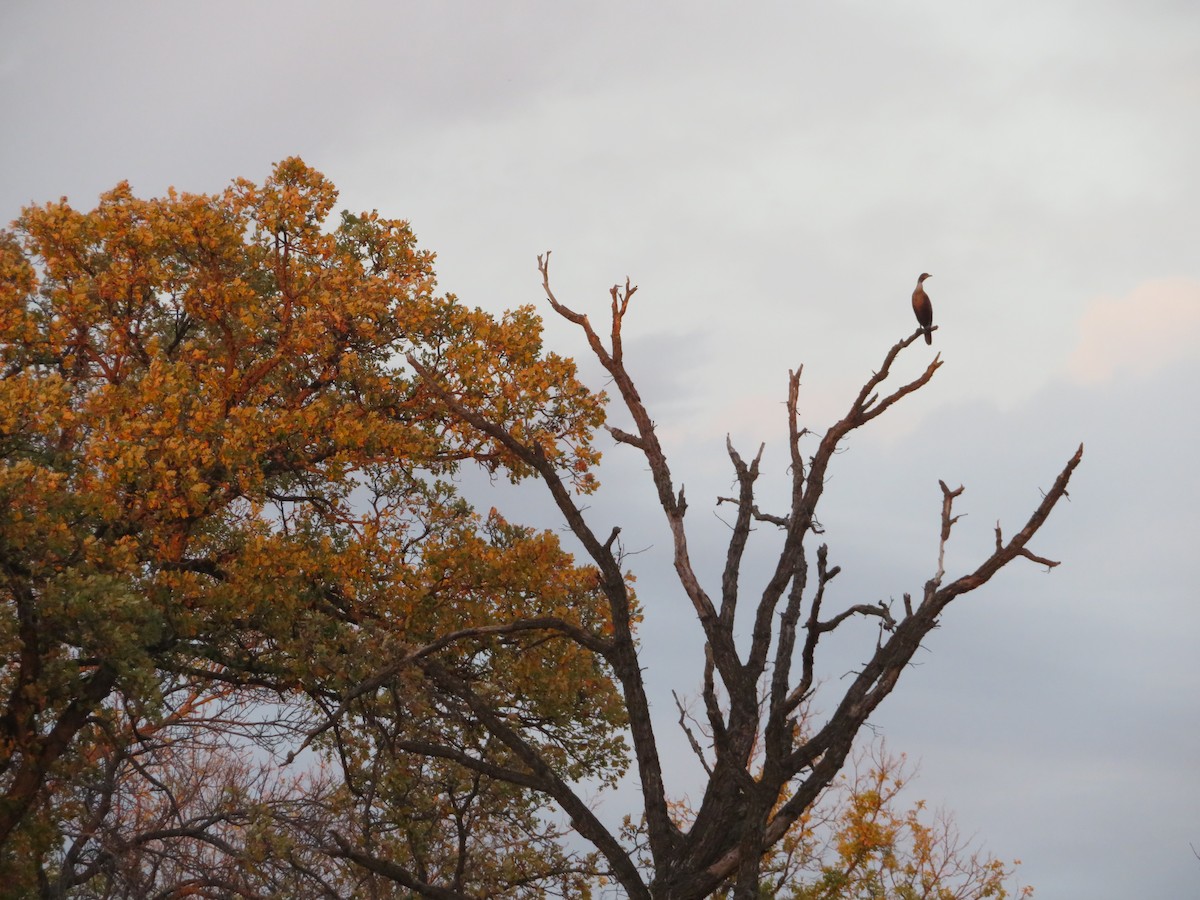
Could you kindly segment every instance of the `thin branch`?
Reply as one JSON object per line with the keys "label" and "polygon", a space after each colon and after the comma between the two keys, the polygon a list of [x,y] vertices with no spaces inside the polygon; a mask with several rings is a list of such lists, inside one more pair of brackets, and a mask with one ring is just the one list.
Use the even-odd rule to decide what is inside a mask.
{"label": "thin branch", "polygon": [[358,849],[336,831],[330,831],[329,836],[337,848],[330,847],[325,850],[332,856],[345,858],[368,870],[384,877],[433,900],[479,900],[474,896],[434,885],[422,880],[409,870],[389,860],[383,859]]}
{"label": "thin branch", "polygon": [[1025,525],[1008,543],[997,547],[994,553],[972,573],[961,577],[950,584],[933,592],[928,590],[922,605],[931,604],[940,611],[955,597],[982,586],[1002,568],[1017,557],[1024,557],[1049,567],[1055,567],[1058,563],[1035,555],[1025,547],[1046,521],[1050,513],[1059,500],[1066,496],[1068,483],[1074,471],[1081,461],[1084,447],[1082,443],[1058,476],[1053,486],[1046,494]]}
{"label": "thin branch", "polygon": [[637,288],[627,281],[623,295],[615,286],[611,292],[612,301],[611,352],[605,348],[587,316],[570,309],[557,299],[549,283],[549,253],[537,258],[543,289],[553,309],[560,315],[581,328],[598,360],[610,375],[637,427],[636,437],[618,429],[613,436],[618,440],[639,448],[646,457],[661,505],[667,517],[673,538],[675,567],[684,588],[695,609],[708,639],[714,646],[718,666],[724,678],[735,678],[740,665],[732,642],[716,625],[718,615],[711,600],[702,587],[692,567],[683,522],[686,506],[683,490],[675,491],[666,457],[658,440],[654,425],[632,380],[624,367],[621,352],[621,326],[631,298]]}
{"label": "thin branch", "polygon": [[831,631],[848,618],[854,615],[875,616],[882,619],[884,628],[889,631],[895,628],[896,622],[887,606],[880,600],[875,604],[857,604],[845,610],[829,620],[819,623],[816,627],[822,632]]}
{"label": "thin branch", "polygon": [[509,635],[532,631],[549,631],[565,635],[603,657],[612,651],[611,643],[578,626],[557,617],[541,617],[498,625],[469,627],[448,633],[427,644],[410,649],[394,662],[347,691],[341,702],[325,719],[321,724],[310,730],[302,743],[287,755],[286,763],[290,764],[320,736],[336,724],[358,698],[376,691],[417,661],[463,640]]}
{"label": "thin branch", "polygon": [[727,452],[736,472],[739,486],[739,495],[736,501],[737,514],[729,544],[722,580],[722,597],[720,615],[723,627],[732,627],[738,596],[738,583],[744,551],[750,534],[754,504],[754,484],[759,474],[759,468],[765,445],[761,443],[752,462],[748,466],[733,446],[731,439],[727,434],[726,439]]}
{"label": "thin branch", "polygon": [[687,723],[687,713],[677,693],[672,689],[672,694],[679,712],[678,722],[688,739],[690,746],[707,774],[711,779],[713,772],[693,731]]}
{"label": "thin branch", "polygon": [[[952,527],[960,518],[951,514],[954,500],[963,493],[963,485],[951,491],[943,481],[939,480],[939,485],[943,495],[943,502],[941,518],[941,530],[939,544],[937,571],[932,581],[935,588],[941,584],[945,573],[944,562],[946,545],[949,540]],[[997,549],[1000,549],[999,538],[999,525],[997,525]]]}
{"label": "thin branch", "polygon": [[679,830],[670,817],[657,747],[641,670],[633,638],[632,601],[618,560],[592,530],[552,462],[541,448],[525,445],[500,424],[468,409],[440,380],[435,372],[423,365],[411,353],[407,358],[427,388],[433,392],[454,416],[494,439],[540,475],[568,525],[600,570],[600,585],[608,599],[614,632],[612,651],[607,658],[621,685],[626,706],[629,712],[630,730],[639,762],[638,770],[646,803],[647,822],[652,843],[663,853],[678,840]]}
{"label": "thin branch", "polygon": [[604,427],[617,442],[627,444],[645,452],[647,446],[641,438],[614,426],[606,426]]}
{"label": "thin branch", "polygon": [[611,867],[615,877],[630,897],[636,900],[650,900],[650,896],[635,866],[624,849],[587,805],[534,747],[504,721],[499,714],[464,681],[433,660],[425,659],[421,664],[423,671],[438,685],[464,701],[481,723],[499,740],[543,783],[542,790],[553,798],[569,817],[574,828],[597,848]]}
{"label": "thin branch", "polygon": [[802,652],[802,668],[800,681],[791,691],[783,705],[781,715],[790,715],[800,704],[811,689],[815,678],[815,662],[816,648],[823,630],[820,625],[820,613],[827,584],[841,572],[840,567],[828,568],[828,545],[822,544],[818,550],[818,582],[805,627],[806,637]]}

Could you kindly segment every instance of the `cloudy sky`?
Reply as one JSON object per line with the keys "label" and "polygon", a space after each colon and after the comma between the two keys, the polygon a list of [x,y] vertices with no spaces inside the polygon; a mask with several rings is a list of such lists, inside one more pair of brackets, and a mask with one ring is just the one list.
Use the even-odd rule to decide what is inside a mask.
{"label": "cloudy sky", "polygon": [[[602,316],[608,286],[628,275],[641,287],[627,330],[628,356],[689,495],[695,546],[716,556],[726,533],[709,504],[729,487],[724,434],[748,452],[766,440],[763,506],[784,482],[786,370],[805,364],[801,411],[814,430],[837,418],[891,344],[914,328],[907,297],[924,270],[939,327],[932,350],[915,344],[901,368],[916,373],[938,351],[946,362],[930,386],[854,439],[834,467],[823,516],[833,562],[843,565],[836,602],[868,602],[918,590],[935,569],[940,479],[967,486],[947,567],[954,576],[986,553],[997,518],[1012,532],[1081,441],[1087,451],[1070,493],[1032,549],[1064,563],[1051,573],[1021,564],[953,607],[876,721],[879,733],[922,766],[911,795],[945,805],[997,855],[1024,859],[1022,873],[1043,898],[1182,898],[1200,892],[1200,722],[1200,476],[1195,462],[1200,416],[1200,8],[1190,0],[1026,0],[806,3],[223,3],[187,4],[7,2],[0,12],[0,219],[11,220],[23,204],[66,196],[82,208],[123,178],[142,194],[218,190],[238,175],[261,181],[274,161],[297,153],[340,186],[342,205],[410,219],[423,245],[438,252],[441,288],[494,311],[539,299],[535,254],[551,248],[560,299]],[[644,468],[620,447],[607,455],[596,527],[623,525],[646,611],[647,662],[669,730],[669,688],[695,693],[699,672],[688,606],[668,578],[666,529],[652,508]],[[502,498],[513,518],[547,516],[532,486]],[[571,355],[585,351],[576,333],[552,322],[548,342]],[[680,758],[675,789],[689,789],[688,761]]]}

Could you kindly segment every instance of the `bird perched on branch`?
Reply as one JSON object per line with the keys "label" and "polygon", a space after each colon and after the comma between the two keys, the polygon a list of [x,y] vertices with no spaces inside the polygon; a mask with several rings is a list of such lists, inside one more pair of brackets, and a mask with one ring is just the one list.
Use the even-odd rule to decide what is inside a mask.
{"label": "bird perched on branch", "polygon": [[912,307],[918,321],[924,331],[925,340],[927,344],[932,344],[932,333],[931,329],[933,318],[931,302],[923,286],[923,282],[931,276],[927,273],[922,273],[919,277],[917,285],[912,295]]}

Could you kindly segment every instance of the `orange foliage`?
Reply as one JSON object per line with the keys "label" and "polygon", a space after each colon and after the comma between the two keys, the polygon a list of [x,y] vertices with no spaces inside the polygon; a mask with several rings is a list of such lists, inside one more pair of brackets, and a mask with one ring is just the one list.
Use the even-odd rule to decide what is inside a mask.
{"label": "orange foliage", "polygon": [[[434,293],[433,254],[418,249],[408,223],[365,212],[330,221],[337,191],[325,178],[295,158],[282,161],[262,186],[239,180],[221,194],[140,199],[122,182],[87,213],[63,201],[29,208],[0,239],[0,690],[6,706],[0,714],[0,844],[30,809],[49,772],[86,730],[87,719],[114,691],[153,714],[158,673],[218,671],[284,690],[336,677],[353,678],[364,661],[452,630],[528,614],[536,606],[603,633],[605,615],[592,603],[595,575],[577,569],[552,536],[515,531],[476,516],[441,479],[468,458],[518,479],[528,470],[503,447],[450,421],[406,366],[406,355],[438,369],[463,400],[539,446],[581,491],[593,487],[591,434],[603,419],[603,400],[579,384],[572,361],[542,351],[539,319],[526,307],[497,318]],[[541,698],[589,690],[604,677],[574,646],[554,645]],[[533,677],[533,654],[526,670],[509,668],[512,678]]]}
{"label": "orange foliage", "polygon": [[930,816],[923,800],[904,808],[900,794],[912,774],[903,757],[890,756],[881,742],[858,756],[852,772],[842,775],[839,781],[774,850],[763,881],[773,884],[772,896],[794,900],[847,900],[851,898],[895,898],[899,900],[982,900],[1032,896],[1032,888],[1010,886],[1018,860],[1011,865],[981,851],[962,838],[950,814],[940,810]]}

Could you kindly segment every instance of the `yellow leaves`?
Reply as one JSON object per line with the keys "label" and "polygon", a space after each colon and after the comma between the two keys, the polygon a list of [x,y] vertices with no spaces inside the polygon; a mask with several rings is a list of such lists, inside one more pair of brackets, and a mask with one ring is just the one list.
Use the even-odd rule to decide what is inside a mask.
{"label": "yellow leaves", "polygon": [[[565,473],[578,490],[585,491],[595,487],[588,471],[599,459],[590,442],[593,432],[604,420],[604,396],[591,393],[578,382],[574,362],[541,351],[541,324],[530,308],[520,308],[498,321],[477,310],[468,310],[450,301],[441,311],[449,325],[444,330],[455,337],[431,351],[415,354],[423,368],[430,371],[463,409],[503,429],[524,446],[535,447]],[[518,460],[501,441],[492,442],[459,420],[451,425],[460,440],[482,442],[477,453],[491,460],[502,461],[514,480],[529,473],[524,463]]]}
{"label": "yellow leaves", "polygon": [[[473,455],[523,471],[503,450],[455,428],[391,367],[405,349],[426,349],[447,366],[469,402],[509,423],[514,432],[539,444],[586,488],[597,455],[590,447],[590,432],[602,420],[602,403],[575,382],[573,363],[540,353],[540,320],[526,307],[498,319],[433,296],[432,254],[417,250],[408,224],[369,213],[344,217],[336,233],[321,230],[337,193],[323,177],[295,158],[282,161],[262,187],[240,180],[220,197],[170,193],[164,198],[140,201],[125,182],[104,195],[91,214],[74,210],[66,201],[28,209],[0,247],[0,272],[4,272],[3,337],[18,372],[0,389],[0,424],[8,434],[24,433],[41,446],[63,447],[74,486],[92,493],[91,505],[105,518],[154,524],[220,514],[221,498],[257,495],[278,472],[342,479],[365,466],[412,458],[450,460]],[[30,260],[40,260],[44,280],[39,290]]]}
{"label": "yellow leaves", "polygon": [[[526,307],[499,319],[434,291],[433,254],[417,249],[409,224],[370,213],[328,221],[337,192],[320,174],[289,158],[261,186],[240,180],[215,197],[176,192],[144,201],[121,183],[91,211],[75,210],[65,201],[27,209],[11,233],[0,234],[0,545],[37,609],[45,666],[38,688],[61,705],[70,704],[81,667],[113,663],[129,696],[149,694],[158,667],[223,665],[274,675],[283,690],[316,683],[335,692],[410,648],[460,630],[545,616],[600,636],[612,629],[594,569],[578,567],[553,534],[521,530],[496,515],[481,520],[439,479],[470,458],[519,478],[529,472],[501,443],[461,426],[436,392],[406,371],[408,353],[430,366],[464,404],[539,448],[585,490],[594,484],[592,432],[603,421],[603,400],[579,384],[573,362],[541,352],[541,321]],[[547,733],[548,753],[571,761],[568,777],[598,774],[623,758],[619,729],[623,712],[610,675],[590,652],[552,632],[534,631],[453,641],[438,652],[447,664],[487,680],[504,714]],[[427,718],[437,714],[416,687],[404,701]],[[8,665],[18,640],[0,634]]]}
{"label": "yellow leaves", "polygon": [[297,236],[310,236],[315,233],[314,227],[323,221],[332,209],[337,197],[337,190],[321,174],[309,168],[297,157],[291,157],[277,164],[273,173],[260,190],[243,181],[236,183],[231,206],[237,212],[250,211],[259,228],[267,234],[285,233]]}
{"label": "yellow leaves", "polygon": [[[942,811],[929,816],[922,800],[901,807],[899,795],[909,770],[903,757],[891,756],[881,743],[859,754],[852,763],[850,777],[842,776],[840,787],[829,793],[798,822],[768,866],[788,873],[789,897],[798,900],[838,900],[863,897],[927,898],[931,900],[977,900],[1007,897],[1013,867],[974,848],[960,837],[951,817]],[[1017,896],[1027,897],[1033,891],[1020,888]]]}

